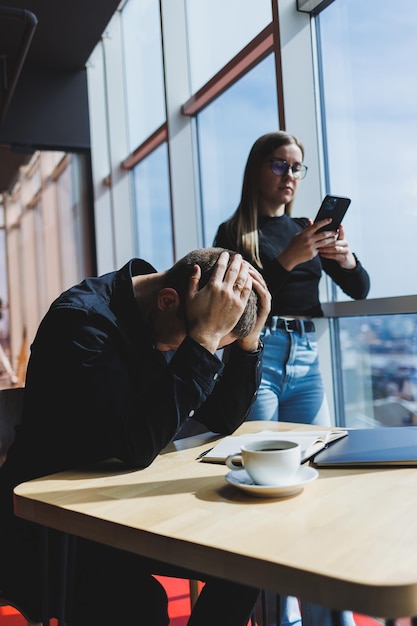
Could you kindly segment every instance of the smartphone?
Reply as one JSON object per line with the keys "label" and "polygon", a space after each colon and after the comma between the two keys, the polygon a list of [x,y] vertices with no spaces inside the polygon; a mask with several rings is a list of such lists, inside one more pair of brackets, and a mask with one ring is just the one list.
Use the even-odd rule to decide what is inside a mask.
{"label": "smartphone", "polygon": [[332,218],[332,222],[319,229],[317,232],[320,232],[329,230],[336,231],[338,228],[351,202],[350,198],[326,195],[322,203],[314,221],[315,223],[323,219]]}

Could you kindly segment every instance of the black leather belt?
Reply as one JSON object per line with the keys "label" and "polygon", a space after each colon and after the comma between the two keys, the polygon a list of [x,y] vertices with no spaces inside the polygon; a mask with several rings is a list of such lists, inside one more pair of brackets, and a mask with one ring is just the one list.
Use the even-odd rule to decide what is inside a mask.
{"label": "black leather belt", "polygon": [[298,319],[290,319],[282,318],[277,316],[273,316],[268,320],[267,325],[273,333],[277,329],[282,329],[288,332],[297,332],[301,334],[305,332],[315,332],[315,327],[314,323],[310,320]]}

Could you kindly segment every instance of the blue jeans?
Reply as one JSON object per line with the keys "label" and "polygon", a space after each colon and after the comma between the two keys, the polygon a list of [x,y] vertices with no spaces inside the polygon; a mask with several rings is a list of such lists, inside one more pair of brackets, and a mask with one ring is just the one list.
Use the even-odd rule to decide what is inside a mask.
{"label": "blue jeans", "polygon": [[[283,329],[276,329],[274,333],[269,327],[265,327],[263,334],[264,350],[262,379],[256,400],[248,416],[247,420],[262,420],[304,423],[325,426],[331,425],[330,415],[320,371],[316,337],[314,332],[288,332]],[[330,626],[330,611],[323,607],[301,601],[301,615],[297,598],[284,596],[281,600],[281,626],[299,626],[302,622],[303,626]],[[343,626],[355,626],[352,612],[342,612]],[[267,594],[268,604],[274,604],[274,598]]]}
{"label": "blue jeans", "polygon": [[258,392],[257,398],[248,416],[247,420],[262,420],[304,423],[326,426],[331,425],[329,411],[319,366],[319,362],[316,337],[314,331],[302,334],[279,329],[272,333],[269,327],[265,327],[263,334],[264,350],[262,380]]}

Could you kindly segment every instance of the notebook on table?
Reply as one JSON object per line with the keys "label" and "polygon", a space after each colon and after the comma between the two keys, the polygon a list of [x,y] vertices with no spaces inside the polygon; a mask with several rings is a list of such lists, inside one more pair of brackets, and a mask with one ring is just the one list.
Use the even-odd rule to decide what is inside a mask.
{"label": "notebook on table", "polygon": [[249,442],[258,440],[271,439],[289,440],[299,443],[301,447],[301,462],[304,463],[311,459],[316,453],[337,439],[346,436],[348,431],[344,429],[336,429],[332,430],[326,430],[286,431],[273,431],[267,430],[255,433],[240,435],[232,435],[224,437],[213,447],[203,452],[197,458],[199,461],[212,463],[225,463],[227,456],[239,453],[241,446]]}
{"label": "notebook on table", "polygon": [[364,429],[348,429],[348,436],[336,441],[315,455],[313,465],[321,468],[332,467],[413,466],[417,466],[417,426],[408,426],[406,427],[383,427]]}

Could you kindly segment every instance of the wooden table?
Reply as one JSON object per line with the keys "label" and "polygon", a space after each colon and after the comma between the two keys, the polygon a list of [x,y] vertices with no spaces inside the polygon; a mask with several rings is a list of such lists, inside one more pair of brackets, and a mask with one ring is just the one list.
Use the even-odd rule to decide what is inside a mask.
{"label": "wooden table", "polygon": [[[205,435],[173,443],[149,467],[140,471],[125,471],[115,462],[103,468],[87,471],[68,471],[19,485],[15,490],[15,510],[17,515],[45,526],[168,562],[283,594],[298,596],[333,609],[349,609],[356,612],[386,618],[417,615],[417,470],[412,468],[320,470],[318,479],[308,484],[300,494],[282,499],[259,499],[244,493],[225,481],[226,466],[197,462],[197,455],[211,446]],[[247,422],[235,434],[261,430],[310,429],[306,425]]]}

